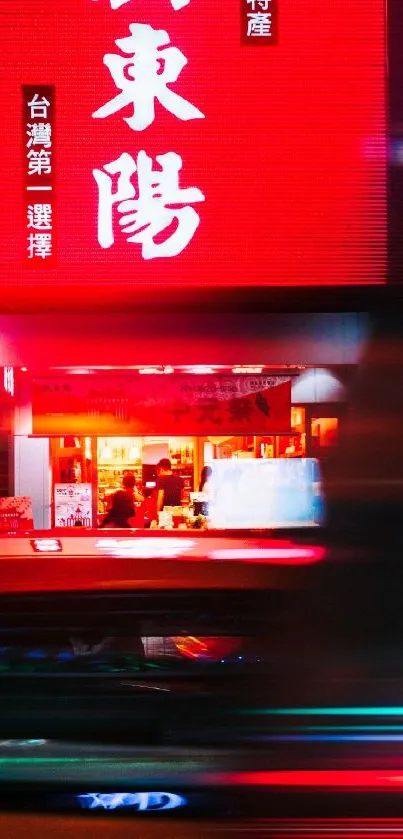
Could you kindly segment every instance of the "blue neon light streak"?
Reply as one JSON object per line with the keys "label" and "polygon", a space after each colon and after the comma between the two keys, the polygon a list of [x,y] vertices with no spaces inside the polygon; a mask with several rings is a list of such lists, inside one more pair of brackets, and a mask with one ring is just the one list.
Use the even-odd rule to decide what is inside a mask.
{"label": "blue neon light streak", "polygon": [[162,792],[141,792],[131,793],[127,792],[103,793],[95,793],[78,794],[78,799],[82,808],[87,809],[94,809],[113,810],[125,807],[134,807],[139,811],[157,811],[168,810],[180,807],[186,806],[187,802],[185,798],[174,793]]}
{"label": "blue neon light streak", "polygon": [[375,707],[367,706],[361,707],[316,707],[276,708],[272,709],[268,708],[248,710],[239,712],[242,714],[251,715],[286,716],[403,716],[403,706],[377,706]]}

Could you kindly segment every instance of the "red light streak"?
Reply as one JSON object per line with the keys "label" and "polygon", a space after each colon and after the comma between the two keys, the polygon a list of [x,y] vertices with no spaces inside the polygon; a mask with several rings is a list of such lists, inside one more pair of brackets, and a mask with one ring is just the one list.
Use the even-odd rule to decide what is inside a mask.
{"label": "red light streak", "polygon": [[261,820],[253,823],[253,831],[259,830],[265,835],[280,836],[284,839],[289,839],[296,836],[315,837],[315,839],[330,839],[330,837],[342,836],[348,839],[384,839],[388,836],[403,836],[403,821],[399,819],[360,819],[302,819],[287,820],[283,819],[267,820]]}
{"label": "red light streak", "polygon": [[295,546],[291,545],[283,547],[275,546],[268,548],[242,548],[216,549],[209,554],[209,558],[215,560],[220,560],[262,563],[267,564],[296,565],[308,565],[325,559],[325,549],[318,547],[305,547]]}
{"label": "red light streak", "polygon": [[383,770],[293,770],[289,771],[232,772],[209,776],[209,781],[232,786],[262,786],[308,788],[329,788],[387,790],[402,793],[403,785],[403,772]]}

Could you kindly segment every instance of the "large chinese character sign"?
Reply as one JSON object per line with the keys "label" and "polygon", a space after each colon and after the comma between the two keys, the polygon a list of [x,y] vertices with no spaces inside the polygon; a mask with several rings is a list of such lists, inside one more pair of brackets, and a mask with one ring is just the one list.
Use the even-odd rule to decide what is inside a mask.
{"label": "large chinese character sign", "polygon": [[3,213],[0,252],[0,285],[17,300],[21,293],[56,305],[71,299],[107,301],[115,290],[124,302],[134,302],[149,289],[165,286],[316,285],[384,282],[385,210],[384,0],[345,0],[343,8],[332,0],[232,0],[224,6],[201,0],[0,0],[1,72],[3,114],[8,140],[3,145]]}

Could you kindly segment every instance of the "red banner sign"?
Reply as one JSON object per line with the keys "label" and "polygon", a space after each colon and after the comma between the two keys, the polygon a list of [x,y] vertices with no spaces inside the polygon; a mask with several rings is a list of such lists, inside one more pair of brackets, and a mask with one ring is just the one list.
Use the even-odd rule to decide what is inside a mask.
{"label": "red banner sign", "polygon": [[48,267],[55,264],[55,96],[54,87],[42,85],[24,86],[22,87],[23,101],[24,192],[24,218],[26,229],[26,235],[23,241],[25,260],[32,267]]}
{"label": "red banner sign", "polygon": [[[3,213],[0,252],[0,280],[9,300],[33,299],[32,289],[48,305],[91,300],[106,308],[111,297],[125,305],[160,287],[321,285],[383,282],[385,270],[385,0],[335,2],[331,0],[274,0],[244,0],[240,11],[239,1],[217,5],[207,0],[0,0],[2,111],[8,138],[24,136],[24,170],[13,141],[2,143],[2,201],[11,211]],[[48,187],[57,174],[57,265],[48,251],[55,232],[49,226],[52,190],[33,191],[28,205],[26,184]],[[57,89],[57,169],[54,173],[52,89],[35,85],[38,78]],[[21,126],[20,88],[24,85],[25,115]],[[26,257],[23,263],[19,245],[28,238]],[[277,43],[274,49],[253,49],[249,47]],[[46,99],[50,109],[37,110]]]}
{"label": "red banner sign", "polygon": [[172,375],[104,377],[82,375],[64,380],[38,379],[33,384],[33,433],[41,435],[54,434],[129,436],[161,435],[165,436],[221,435],[245,435],[290,432],[291,384],[285,377],[261,376],[228,376]]}

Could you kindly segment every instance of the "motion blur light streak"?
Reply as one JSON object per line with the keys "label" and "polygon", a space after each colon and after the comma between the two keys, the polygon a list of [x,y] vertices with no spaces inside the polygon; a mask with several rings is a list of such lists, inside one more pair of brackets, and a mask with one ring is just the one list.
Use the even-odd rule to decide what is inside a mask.
{"label": "motion blur light streak", "polygon": [[266,835],[281,835],[282,839],[289,837],[314,835],[318,839],[330,839],[330,837],[339,836],[348,837],[348,839],[364,839],[369,836],[373,839],[379,839],[391,835],[403,836],[403,819],[360,819],[324,819],[276,820],[259,823],[261,831],[265,831]]}
{"label": "motion blur light streak", "polygon": [[[96,539],[95,548],[104,554],[115,557],[152,558],[174,558],[186,555],[186,558],[219,561],[251,562],[268,564],[301,565],[311,564],[322,561],[326,556],[326,548],[315,546],[301,546],[291,542],[285,542],[268,547],[257,547],[253,548],[243,547],[225,548],[209,550],[209,539],[206,543],[206,553],[203,549],[204,542],[199,543],[195,540],[184,537],[149,536],[145,537],[134,536],[130,538],[117,538],[107,537]],[[34,540],[45,543],[57,540]],[[249,544],[245,539],[244,544]]]}
{"label": "motion blur light streak", "polygon": [[355,731],[378,732],[392,731],[394,732],[403,731],[403,725],[368,725],[370,726],[362,725],[343,726],[332,725],[328,726],[304,726],[303,731],[320,731],[324,732],[335,731]]}
{"label": "motion blur light streak", "polygon": [[403,734],[348,734],[344,734],[330,735],[326,734],[308,735],[269,735],[257,738],[259,741],[276,742],[403,742]]}
{"label": "motion blur light streak", "polygon": [[[180,653],[185,656],[192,659],[204,659],[208,661],[224,661],[224,657],[231,655],[239,644],[238,638],[230,638],[222,637],[218,638],[210,637],[180,636],[181,637],[172,636],[171,639]],[[237,658],[242,661],[242,656]]]}
{"label": "motion blur light streak", "polygon": [[369,706],[365,707],[342,707],[320,707],[273,708],[245,710],[239,713],[250,715],[293,716],[371,716],[375,717],[380,716],[403,716],[403,706],[385,706],[373,707]]}
{"label": "motion blur light streak", "polygon": [[113,810],[124,807],[135,807],[140,811],[145,811],[149,810],[156,811],[166,810],[184,806],[187,802],[184,798],[174,793],[158,792],[142,792],[134,793],[123,792],[119,793],[90,793],[79,795],[78,798],[82,807],[90,809],[95,809],[100,808],[106,810]]}
{"label": "motion blur light streak", "polygon": [[138,539],[122,540],[109,538],[99,539],[94,546],[107,555],[116,557],[151,558],[161,558],[178,557],[184,554],[196,545],[195,540],[183,539],[150,537],[145,539]]}
{"label": "motion blur light streak", "polygon": [[62,545],[59,539],[51,538],[44,538],[42,539],[35,539],[31,540],[31,545],[34,551],[42,553],[53,552],[62,552]]}
{"label": "motion blur light streak", "polygon": [[325,549],[312,547],[306,548],[292,547],[286,548],[278,548],[274,547],[267,549],[224,549],[212,551],[209,555],[209,559],[218,560],[253,561],[253,562],[278,563],[294,565],[303,565],[321,561],[325,558]]}
{"label": "motion blur light streak", "polygon": [[399,773],[393,770],[306,770],[239,772],[234,772],[211,774],[207,775],[209,783],[213,783],[232,786],[259,786],[317,788],[342,788],[382,790],[395,791],[401,794],[403,787],[403,773]]}
{"label": "motion blur light streak", "polygon": [[31,755],[28,757],[0,757],[0,768],[4,766],[33,766],[37,765],[39,766],[71,764],[100,764],[105,763],[105,758],[89,757],[38,757]]}
{"label": "motion blur light streak", "polygon": [[11,740],[4,740],[0,741],[0,748],[7,747],[16,748],[47,745],[48,741],[44,739],[33,739],[23,740],[13,739]]}

